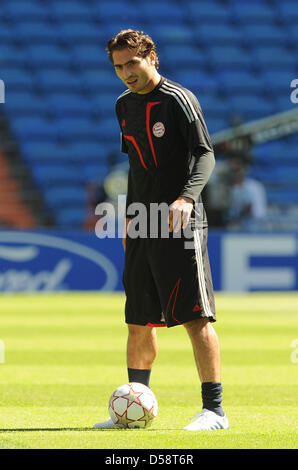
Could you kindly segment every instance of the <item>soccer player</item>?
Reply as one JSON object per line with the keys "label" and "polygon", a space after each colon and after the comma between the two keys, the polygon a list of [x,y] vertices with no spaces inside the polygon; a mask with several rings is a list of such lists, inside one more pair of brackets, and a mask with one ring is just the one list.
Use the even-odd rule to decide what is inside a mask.
{"label": "soccer player", "polygon": [[[123,241],[125,252],[125,262],[123,280],[126,295],[125,318],[128,328],[127,355],[128,381],[149,385],[151,371],[158,348],[156,327],[183,325],[190,338],[201,383],[202,409],[184,429],[188,431],[211,430],[229,427],[228,420],[222,408],[222,388],[220,376],[220,358],[219,341],[212,324],[216,320],[213,289],[207,249],[207,221],[201,198],[201,193],[210,176],[215,164],[213,149],[198,100],[189,90],[157,73],[159,64],[154,41],[143,32],[129,29],[121,31],[107,43],[107,51],[117,75],[128,88],[117,98],[116,111],[121,131],[122,151],[128,154],[130,166],[128,179],[126,227]],[[159,228],[157,236],[134,237],[132,232],[134,203],[143,204],[148,210],[146,221],[150,225],[150,209],[153,204],[166,203],[169,208],[167,223],[168,237],[163,236]],[[101,429],[114,427],[112,419],[94,425]],[[188,238],[183,231],[190,225],[192,229],[192,246],[187,245]]]}

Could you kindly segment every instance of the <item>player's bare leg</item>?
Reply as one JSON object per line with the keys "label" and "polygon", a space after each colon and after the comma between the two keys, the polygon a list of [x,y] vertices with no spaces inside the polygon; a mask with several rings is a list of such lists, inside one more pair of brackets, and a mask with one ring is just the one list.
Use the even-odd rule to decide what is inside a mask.
{"label": "player's bare leg", "polygon": [[157,339],[156,328],[148,326],[144,326],[128,324],[128,329],[127,352],[127,367],[137,369],[151,369],[158,352],[158,344]]}
{"label": "player's bare leg", "polygon": [[219,340],[215,330],[210,322],[207,318],[203,318],[191,321],[184,324],[192,343],[196,365],[197,367],[201,382],[220,382],[220,351]]}
{"label": "player's bare leg", "polygon": [[221,392],[222,390],[220,380],[220,349],[218,336],[209,320],[204,318],[185,323],[185,327],[191,340],[196,364],[202,385],[203,411],[194,417],[198,418],[183,429],[191,431],[219,429],[227,429],[229,426],[228,420],[221,407]]}

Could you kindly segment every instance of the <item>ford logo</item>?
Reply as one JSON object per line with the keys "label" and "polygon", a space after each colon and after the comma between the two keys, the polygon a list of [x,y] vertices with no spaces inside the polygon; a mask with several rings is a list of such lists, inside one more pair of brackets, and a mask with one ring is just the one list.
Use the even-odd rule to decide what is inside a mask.
{"label": "ford logo", "polygon": [[111,291],[116,289],[118,282],[118,271],[112,261],[105,255],[92,247],[67,238],[47,234],[16,231],[0,231],[0,292],[26,292],[68,290],[100,290]]}

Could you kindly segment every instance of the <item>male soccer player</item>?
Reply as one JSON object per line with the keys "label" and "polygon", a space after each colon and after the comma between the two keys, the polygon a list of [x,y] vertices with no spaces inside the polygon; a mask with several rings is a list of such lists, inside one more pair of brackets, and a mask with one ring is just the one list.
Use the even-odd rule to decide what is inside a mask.
{"label": "male soccer player", "polygon": [[[150,37],[142,32],[129,29],[121,31],[107,43],[107,52],[117,74],[127,88],[116,101],[116,112],[121,130],[122,151],[128,154],[130,166],[128,180],[126,229],[123,241],[125,252],[125,262],[123,279],[126,295],[125,318],[128,325],[127,358],[128,378],[130,382],[140,382],[148,386],[152,367],[158,350],[156,327],[183,325],[190,338],[201,383],[203,408],[184,429],[188,431],[211,430],[229,427],[228,420],[222,408],[222,388],[220,378],[220,357],[218,337],[212,325],[216,319],[212,281],[207,250],[207,221],[201,198],[201,193],[210,176],[215,164],[212,146],[199,103],[194,95],[188,90],[158,73],[158,59],[154,42]],[[150,226],[150,206],[165,203],[169,205],[168,236],[163,236],[159,228],[157,236],[134,237],[131,232],[133,203],[143,204],[148,210],[146,221]],[[193,246],[187,248],[186,237],[182,231],[191,224]],[[106,422],[95,424],[96,428],[111,428],[115,426],[109,418]]]}

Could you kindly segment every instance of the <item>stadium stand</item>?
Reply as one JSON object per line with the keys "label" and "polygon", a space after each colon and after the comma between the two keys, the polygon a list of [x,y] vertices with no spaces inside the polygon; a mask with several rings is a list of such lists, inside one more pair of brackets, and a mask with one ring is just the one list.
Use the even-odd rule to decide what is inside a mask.
{"label": "stadium stand", "polygon": [[[119,153],[119,130],[114,113],[115,99],[124,90],[108,61],[104,48],[108,39],[119,30],[129,27],[143,29],[157,41],[161,73],[191,89],[199,99],[211,134],[230,127],[236,117],[245,123],[298,107],[290,99],[292,78],[298,77],[297,40],[298,5],[296,1],[258,0],[211,0],[207,2],[191,0],[143,0],[104,1],[94,0],[47,0],[16,0],[2,3],[0,15],[0,77],[6,84],[6,104],[0,104],[14,139],[17,143],[21,160],[31,174],[32,183],[43,196],[43,211],[48,212],[58,227],[83,227],[86,214],[86,185],[89,179],[101,180],[109,171],[108,155],[112,152],[118,153],[119,162],[126,158]],[[269,205],[292,208],[298,205],[298,166],[297,153],[297,134],[254,146],[251,175],[266,185]]]}

